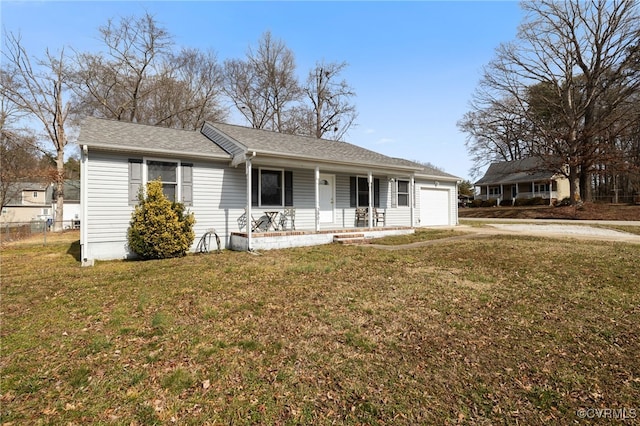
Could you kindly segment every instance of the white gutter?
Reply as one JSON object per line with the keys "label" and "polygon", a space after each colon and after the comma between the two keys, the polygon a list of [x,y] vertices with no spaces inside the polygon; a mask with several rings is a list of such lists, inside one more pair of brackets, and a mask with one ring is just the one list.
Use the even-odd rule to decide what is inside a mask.
{"label": "white gutter", "polygon": [[[139,147],[123,145],[121,146],[117,146],[102,144],[98,144],[92,143],[89,147],[112,152],[121,152],[144,153],[145,155],[149,153],[175,157],[179,156],[182,157],[193,157],[214,159],[229,160],[231,156],[228,154],[209,154],[198,152],[192,152],[180,151],[152,148],[150,149],[146,148],[142,149]],[[88,147],[90,145],[82,145]]]}

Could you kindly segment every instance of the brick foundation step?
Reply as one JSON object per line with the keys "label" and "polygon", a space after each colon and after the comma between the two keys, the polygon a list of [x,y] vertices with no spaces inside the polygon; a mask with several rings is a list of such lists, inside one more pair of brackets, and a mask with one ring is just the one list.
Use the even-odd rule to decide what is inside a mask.
{"label": "brick foundation step", "polygon": [[360,233],[347,233],[345,234],[338,234],[334,235],[333,240],[334,243],[345,244],[362,244],[366,243],[365,239],[364,234]]}

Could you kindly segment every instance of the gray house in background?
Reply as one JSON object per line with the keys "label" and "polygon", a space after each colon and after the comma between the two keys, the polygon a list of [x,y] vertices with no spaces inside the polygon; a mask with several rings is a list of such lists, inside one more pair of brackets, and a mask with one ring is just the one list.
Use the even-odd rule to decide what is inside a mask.
{"label": "gray house in background", "polygon": [[[348,143],[284,134],[232,125],[208,122],[198,131],[187,131],[87,117],[82,125],[78,142],[81,149],[81,242],[83,263],[90,263],[94,260],[127,258],[132,256],[127,247],[127,231],[140,187],[160,176],[165,194],[172,199],[184,203],[196,218],[194,251],[200,238],[213,230],[220,237],[224,248],[245,249],[264,249],[328,243],[337,234],[353,231],[366,237],[413,232],[416,226],[451,226],[457,224],[457,177],[410,161],[386,156]],[[251,220],[281,215],[286,210],[295,210],[295,227],[277,227],[277,221],[271,229],[252,229]],[[363,218],[357,215],[364,209],[379,215],[368,214]]]}
{"label": "gray house in background", "polygon": [[546,200],[550,203],[554,201],[569,197],[569,183],[567,178],[551,171],[545,170],[538,158],[531,157],[520,160],[492,163],[487,170],[482,178],[474,184],[480,191],[474,198],[483,200],[496,199],[498,206],[504,199],[514,204],[516,199],[527,199],[539,197]]}

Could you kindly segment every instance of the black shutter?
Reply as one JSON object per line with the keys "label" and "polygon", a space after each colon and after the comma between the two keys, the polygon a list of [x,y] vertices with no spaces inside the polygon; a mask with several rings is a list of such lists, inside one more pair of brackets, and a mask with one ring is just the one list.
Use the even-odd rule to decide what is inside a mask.
{"label": "black shutter", "polygon": [[251,205],[254,206],[258,206],[259,194],[259,170],[257,169],[253,169],[252,167],[251,186]]}
{"label": "black shutter", "polygon": [[357,183],[356,179],[358,178],[352,176],[351,178],[350,176],[350,207],[357,207]]}
{"label": "black shutter", "polygon": [[374,200],[374,207],[377,207],[376,208],[380,207],[380,179],[378,178],[374,178],[373,180]]}
{"label": "black shutter", "polygon": [[293,206],[293,176],[292,171],[284,171],[284,182],[285,194],[284,192],[285,200],[285,206]]}
{"label": "black shutter", "polygon": [[129,195],[128,204],[131,205],[136,205],[138,202],[138,197],[140,189],[142,185],[142,160],[138,159],[129,159],[129,190],[128,197]]}

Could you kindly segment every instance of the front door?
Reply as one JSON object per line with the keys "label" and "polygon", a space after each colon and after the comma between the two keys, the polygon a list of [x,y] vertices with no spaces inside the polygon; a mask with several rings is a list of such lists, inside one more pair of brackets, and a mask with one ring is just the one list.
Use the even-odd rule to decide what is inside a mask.
{"label": "front door", "polygon": [[319,218],[320,223],[334,223],[334,199],[335,177],[334,175],[320,174],[319,179],[319,205],[320,209]]}

